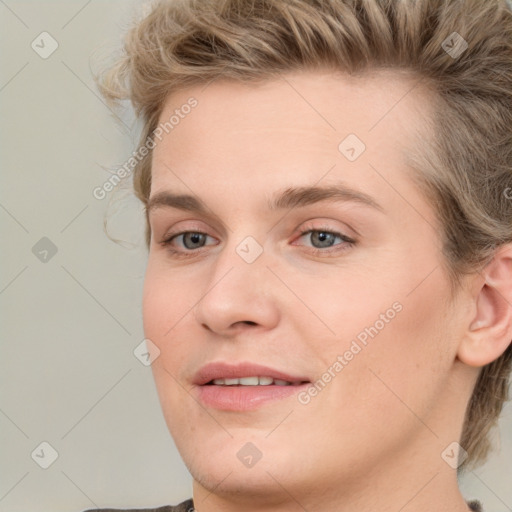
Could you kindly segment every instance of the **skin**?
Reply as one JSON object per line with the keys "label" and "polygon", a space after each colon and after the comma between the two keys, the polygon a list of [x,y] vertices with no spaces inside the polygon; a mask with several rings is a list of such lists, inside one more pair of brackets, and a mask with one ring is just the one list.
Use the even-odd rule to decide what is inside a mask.
{"label": "skin", "polygon": [[[143,312],[145,334],[160,350],[152,368],[166,423],[193,478],[193,498],[198,512],[229,511],[441,511],[460,512],[469,510],[457,486],[456,471],[440,456],[447,446],[460,439],[464,412],[481,366],[500,356],[507,346],[501,338],[491,347],[483,340],[499,319],[512,336],[508,308],[493,309],[494,294],[482,274],[470,277],[453,301],[441,251],[440,230],[434,211],[413,183],[402,151],[414,143],[414,134],[427,136],[425,118],[429,116],[429,95],[413,78],[394,72],[379,72],[363,78],[303,71],[257,85],[219,81],[170,94],[161,115],[162,122],[193,95],[199,105],[157,144],[153,153],[151,198],[163,191],[196,195],[208,205],[210,216],[168,207],[150,209],[149,218],[152,235],[144,289]],[[193,378],[198,368],[211,361],[256,362],[317,381],[366,327],[371,326],[396,302],[403,308],[306,406],[294,396],[244,412],[220,411],[198,403]],[[366,193],[382,207],[382,211],[353,201],[325,201],[288,210],[269,211],[265,202],[274,193],[290,187],[342,184]],[[299,234],[312,229],[341,233],[355,240],[353,246],[335,237],[332,247],[312,252],[319,243],[311,234]],[[352,163],[337,148],[350,132],[362,139],[367,149]],[[244,262],[235,249],[249,235],[258,241],[264,252],[252,263]],[[203,249],[188,249],[179,235],[166,247],[161,241],[184,231],[207,233]],[[261,451],[262,459],[249,469],[235,455],[249,441]],[[503,278],[511,278],[510,249],[492,271]],[[500,292],[511,299],[509,287]]]}

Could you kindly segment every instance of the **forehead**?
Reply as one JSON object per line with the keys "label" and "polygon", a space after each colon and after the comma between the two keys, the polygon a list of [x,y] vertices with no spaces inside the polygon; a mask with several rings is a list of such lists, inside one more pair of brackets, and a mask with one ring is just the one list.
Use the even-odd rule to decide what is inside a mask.
{"label": "forehead", "polygon": [[[404,171],[405,165],[403,150],[414,144],[414,138],[423,132],[424,120],[429,113],[428,95],[419,78],[404,72],[387,70],[359,76],[351,76],[330,72],[299,72],[284,74],[281,78],[256,84],[220,80],[175,92],[167,98],[160,119],[161,125],[173,118],[172,128],[163,132],[153,151],[152,172],[152,195],[162,189],[173,187],[183,192],[201,193],[235,191],[240,198],[251,189],[251,194],[291,184],[310,185],[322,179],[324,184],[340,179],[369,190],[384,186],[382,180],[391,172]],[[184,108],[192,99],[197,102],[195,108]]]}

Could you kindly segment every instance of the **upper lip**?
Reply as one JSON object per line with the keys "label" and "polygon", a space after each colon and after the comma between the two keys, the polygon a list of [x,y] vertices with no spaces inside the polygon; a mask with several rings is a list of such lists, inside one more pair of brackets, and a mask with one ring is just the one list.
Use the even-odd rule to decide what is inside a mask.
{"label": "upper lip", "polygon": [[199,385],[203,385],[215,379],[230,378],[239,378],[255,376],[265,376],[294,383],[295,382],[310,382],[307,377],[292,375],[286,373],[263,365],[246,362],[231,364],[223,362],[212,362],[201,367],[194,377],[194,384]]}

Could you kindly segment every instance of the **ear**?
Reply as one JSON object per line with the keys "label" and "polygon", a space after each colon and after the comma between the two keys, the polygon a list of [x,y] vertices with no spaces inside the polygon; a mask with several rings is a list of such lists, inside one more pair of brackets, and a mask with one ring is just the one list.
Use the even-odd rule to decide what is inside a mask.
{"label": "ear", "polygon": [[492,362],[501,356],[512,342],[512,244],[508,244],[499,248],[490,263],[479,273],[474,300],[474,308],[467,332],[460,344],[457,355],[460,360],[469,366],[482,367]]}

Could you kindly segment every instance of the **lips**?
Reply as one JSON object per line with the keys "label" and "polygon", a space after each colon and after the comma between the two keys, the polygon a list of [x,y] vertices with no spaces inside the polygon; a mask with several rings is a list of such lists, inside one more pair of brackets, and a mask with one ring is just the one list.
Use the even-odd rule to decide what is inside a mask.
{"label": "lips", "polygon": [[[291,385],[298,385],[311,382],[308,378],[304,376],[290,374],[267,366],[251,363],[247,363],[230,364],[222,362],[216,362],[205,365],[195,374],[193,382],[198,386],[211,385],[238,386],[236,385],[259,386],[276,385],[280,386]],[[258,377],[258,383],[253,379]]]}
{"label": "lips", "polygon": [[191,392],[203,406],[223,411],[239,412],[252,411],[280,400],[288,399],[311,384],[310,380],[304,376],[291,374],[267,366],[245,362],[236,364],[230,364],[223,362],[213,362],[202,367],[196,374],[193,381],[195,385]]}

